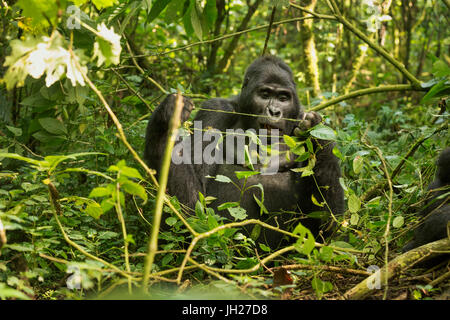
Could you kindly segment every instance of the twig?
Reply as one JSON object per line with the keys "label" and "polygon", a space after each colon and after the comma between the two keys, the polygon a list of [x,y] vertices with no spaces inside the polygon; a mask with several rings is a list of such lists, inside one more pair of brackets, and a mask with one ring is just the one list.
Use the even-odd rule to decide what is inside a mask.
{"label": "twig", "polygon": [[153,111],[153,109],[143,97],[133,88],[131,86],[123,77],[120,73],[118,73],[116,69],[112,68],[111,69],[120,79],[128,88],[131,92],[143,102],[150,111]]}
{"label": "twig", "polygon": [[294,264],[292,265],[284,265],[280,267],[271,268],[270,270],[273,270],[279,268],[283,268],[289,270],[303,270],[301,269],[313,270],[320,269],[320,270],[333,272],[365,276],[370,276],[372,273],[366,271],[346,268],[342,268],[333,266],[317,265],[316,265]]}
{"label": "twig", "polygon": [[147,254],[144,267],[143,284],[144,289],[146,289],[151,269],[157,249],[158,237],[163,206],[164,202],[165,192],[167,184],[172,152],[176,138],[176,131],[180,124],[180,118],[183,105],[183,97],[179,91],[176,97],[175,109],[170,121],[168,137],[159,178],[159,186],[155,201],[155,209],[153,217],[153,226],[148,246],[148,254]]}
{"label": "twig", "polygon": [[[116,196],[115,207],[118,218],[119,221],[121,225],[124,244],[124,252],[125,264],[127,272],[131,271],[129,262],[128,241],[127,236],[126,225],[123,217],[122,210],[120,203],[120,184],[118,181],[116,184]],[[128,290],[131,295],[132,291],[131,282],[129,278],[128,285]]]}
{"label": "twig", "polygon": [[264,56],[266,54],[267,48],[271,33],[273,22],[275,16],[276,10],[276,6],[273,6],[271,15],[269,25],[268,27],[266,36],[263,50],[261,54],[261,56]]}
{"label": "twig", "polygon": [[316,111],[324,109],[330,106],[338,103],[342,101],[350,99],[369,94],[386,92],[395,91],[407,91],[411,90],[416,91],[425,91],[428,89],[419,87],[419,88],[409,84],[398,84],[394,85],[383,85],[376,87],[368,88],[354,91],[329,100],[318,105],[310,109],[309,111]]}
{"label": "twig", "polygon": [[161,85],[152,78],[146,74],[146,73],[139,65],[135,59],[130,46],[128,42],[128,40],[126,40],[126,45],[133,63],[140,72],[154,85],[162,92],[165,94],[168,94],[168,91],[164,89]]}
{"label": "twig", "polygon": [[434,286],[432,287],[436,287],[436,285],[440,283],[450,277],[450,271],[449,271],[445,273],[429,283],[429,285]]}
{"label": "twig", "polygon": [[[132,57],[137,58],[149,56],[157,56],[166,55],[174,52],[181,51],[200,45],[209,44],[217,41],[221,41],[235,36],[241,34],[247,33],[264,29],[268,28],[269,24],[266,24],[252,28],[225,35],[215,38],[207,40],[200,41],[176,48],[155,54],[151,54],[135,55]],[[275,26],[293,22],[301,21],[307,19],[317,19],[313,15],[308,17],[300,17],[294,18],[278,21],[273,23],[273,26]],[[330,16],[334,21],[335,17]]]}

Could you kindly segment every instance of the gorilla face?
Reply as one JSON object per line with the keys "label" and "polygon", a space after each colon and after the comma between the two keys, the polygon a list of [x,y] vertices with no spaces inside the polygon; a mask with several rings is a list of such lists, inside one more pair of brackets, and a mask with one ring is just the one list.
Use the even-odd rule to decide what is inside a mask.
{"label": "gorilla face", "polygon": [[253,104],[261,114],[265,116],[257,119],[260,128],[267,129],[270,135],[272,128],[279,129],[281,135],[285,134],[289,126],[288,121],[283,118],[293,118],[295,115],[295,108],[293,104],[293,97],[290,90],[276,84],[263,84],[253,95]]}
{"label": "gorilla face", "polygon": [[287,118],[292,119],[297,119],[301,111],[300,104],[296,92],[296,87],[293,78],[291,69],[282,61],[274,57],[263,57],[258,59],[248,68],[246,72],[242,89],[238,102],[238,112],[248,113],[258,115],[256,119],[248,117],[245,122],[248,124],[248,128],[258,129],[263,128],[268,130],[270,135],[271,129],[278,129],[280,135],[287,134],[291,134],[296,122],[287,120]]}

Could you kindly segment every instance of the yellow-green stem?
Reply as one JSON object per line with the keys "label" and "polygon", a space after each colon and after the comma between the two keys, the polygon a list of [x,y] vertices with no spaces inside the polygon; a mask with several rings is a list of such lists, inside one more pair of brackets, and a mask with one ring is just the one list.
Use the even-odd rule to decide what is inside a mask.
{"label": "yellow-green stem", "polygon": [[177,131],[176,131],[180,124],[180,117],[183,106],[183,98],[180,92],[178,92],[175,105],[175,109],[170,122],[167,142],[159,177],[159,187],[155,201],[155,210],[153,218],[153,226],[150,239],[149,240],[148,250],[144,267],[143,282],[143,287],[146,291],[151,269],[157,249],[159,228],[162,215],[162,211],[164,202],[165,194],[170,166],[173,147],[175,143],[176,135]]}

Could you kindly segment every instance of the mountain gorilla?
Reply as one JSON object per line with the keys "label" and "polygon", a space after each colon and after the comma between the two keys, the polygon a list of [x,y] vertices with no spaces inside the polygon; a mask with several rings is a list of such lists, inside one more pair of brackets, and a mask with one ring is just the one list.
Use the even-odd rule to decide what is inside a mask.
{"label": "mountain gorilla", "polygon": [[[202,108],[195,116],[192,135],[175,144],[168,182],[168,193],[177,196],[180,202],[194,209],[200,191],[203,195],[217,198],[211,205],[214,209],[226,202],[239,202],[241,207],[245,209],[248,218],[260,219],[285,230],[303,216],[301,222],[316,236],[320,230],[330,229],[330,219],[327,215],[325,223],[319,219],[304,217],[305,213],[330,211],[334,214],[341,214],[344,210],[343,190],[339,182],[341,173],[338,160],[332,152],[334,146],[333,142],[315,139],[314,144],[316,163],[311,176],[301,177],[301,173],[289,169],[304,167],[308,161],[295,163],[293,153],[289,159],[282,157],[277,161],[271,161],[268,165],[272,172],[250,176],[244,185],[245,179],[236,179],[235,171],[249,171],[243,160],[244,148],[229,144],[229,138],[223,145],[207,146],[216,132],[224,133],[243,132],[249,129],[258,130],[265,129],[270,138],[269,146],[275,147],[276,141],[282,141],[282,135],[293,135],[294,129],[299,128],[304,131],[320,123],[322,119],[316,112],[305,112],[299,101],[291,68],[280,59],[271,55],[256,59],[246,70],[240,95],[228,99],[220,98],[210,99],[202,104]],[[149,121],[146,133],[144,158],[150,167],[159,170],[165,147],[169,122],[175,106],[175,95],[169,95],[154,111]],[[283,234],[263,228],[258,239],[265,239],[270,246],[275,247],[279,245]],[[186,122],[193,108],[193,103],[185,96],[181,120]],[[264,192],[264,206],[270,214],[261,214],[261,207],[254,198],[262,199],[261,185]],[[234,183],[224,183],[211,178],[219,175],[225,176],[231,179]],[[214,161],[208,161],[202,153],[206,152],[214,150]],[[215,211],[219,215],[235,220],[226,210]],[[281,153],[288,151],[287,145],[277,144]],[[194,141],[184,148],[183,142],[190,141],[192,136]],[[311,199],[313,195],[319,204],[324,206],[316,206]],[[256,166],[255,170],[264,171],[263,165]],[[206,130],[199,142],[196,136]],[[182,157],[183,161],[173,161]],[[216,136],[216,142],[221,138]],[[246,191],[240,192],[243,187]]]}
{"label": "mountain gorilla", "polygon": [[450,221],[450,206],[448,193],[450,192],[450,148],[446,148],[441,153],[437,161],[437,169],[435,179],[428,187],[429,195],[425,207],[420,213],[421,216],[426,217],[424,221],[415,231],[413,240],[404,246],[402,250],[405,252],[428,243],[442,239],[448,236],[447,232],[448,224]]}

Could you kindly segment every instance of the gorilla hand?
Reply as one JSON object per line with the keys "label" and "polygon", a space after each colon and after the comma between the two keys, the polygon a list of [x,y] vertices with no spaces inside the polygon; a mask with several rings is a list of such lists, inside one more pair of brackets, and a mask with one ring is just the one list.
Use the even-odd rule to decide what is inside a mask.
{"label": "gorilla hand", "polygon": [[322,121],[322,118],[317,112],[313,111],[309,111],[311,112],[306,112],[301,115],[301,119],[298,123],[296,128],[294,130],[294,135],[300,137],[304,135],[304,132],[310,129],[318,124]]}

